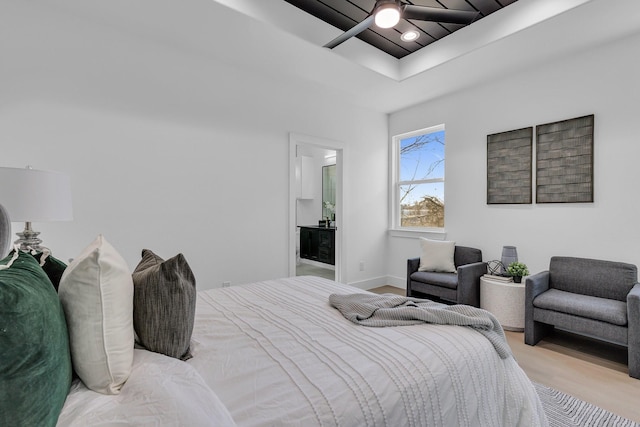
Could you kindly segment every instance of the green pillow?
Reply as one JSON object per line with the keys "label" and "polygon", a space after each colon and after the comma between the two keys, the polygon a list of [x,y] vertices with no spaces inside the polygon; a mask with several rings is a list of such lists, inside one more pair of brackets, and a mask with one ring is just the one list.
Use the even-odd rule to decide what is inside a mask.
{"label": "green pillow", "polygon": [[0,426],[55,426],[70,387],[72,370],[66,322],[60,302],[51,282],[34,257],[27,253],[19,252],[0,260],[0,336],[0,376],[2,383],[0,390]]}
{"label": "green pillow", "polygon": [[[57,293],[61,278],[67,266],[64,262],[61,261],[49,254],[48,254],[45,259],[44,265],[41,266],[44,271],[47,275]],[[40,263],[41,263],[44,252],[32,252],[31,255]],[[10,254],[11,255],[15,252],[12,250]]]}
{"label": "green pillow", "polygon": [[[59,260],[51,255],[48,255],[45,259],[44,265],[42,265],[43,270],[47,275],[51,281],[56,291],[58,290],[59,284],[62,276],[67,266],[65,263]],[[34,254],[34,256],[39,263],[43,255],[43,253],[42,252]]]}

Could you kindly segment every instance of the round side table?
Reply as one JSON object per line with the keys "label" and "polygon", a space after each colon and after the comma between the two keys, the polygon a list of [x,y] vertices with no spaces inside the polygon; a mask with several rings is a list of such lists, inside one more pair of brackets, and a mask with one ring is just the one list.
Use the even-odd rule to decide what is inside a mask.
{"label": "round side table", "polygon": [[526,278],[523,276],[522,283],[506,282],[482,276],[480,280],[480,307],[490,312],[495,316],[502,326],[504,330],[513,331],[524,331],[525,285]]}

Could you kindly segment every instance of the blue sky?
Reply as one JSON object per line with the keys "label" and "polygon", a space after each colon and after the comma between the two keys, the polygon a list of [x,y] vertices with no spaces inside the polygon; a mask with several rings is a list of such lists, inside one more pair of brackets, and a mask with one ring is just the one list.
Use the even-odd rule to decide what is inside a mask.
{"label": "blue sky", "polygon": [[[445,170],[445,130],[403,139],[400,142],[400,166],[399,177],[400,181],[404,181],[439,178],[444,178]],[[420,184],[414,189],[411,192],[403,202],[410,204],[421,199],[426,194],[434,195],[444,201],[444,182],[426,183]],[[402,186],[401,196],[408,187]],[[413,145],[414,149],[409,148]]]}

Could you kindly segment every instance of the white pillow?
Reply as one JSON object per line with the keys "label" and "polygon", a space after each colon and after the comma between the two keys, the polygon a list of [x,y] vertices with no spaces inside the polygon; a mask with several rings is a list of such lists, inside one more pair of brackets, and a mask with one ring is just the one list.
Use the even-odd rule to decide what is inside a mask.
{"label": "white pillow", "polygon": [[432,240],[424,238],[420,238],[422,251],[421,253],[419,271],[448,272],[456,272],[456,269],[454,261],[455,243],[454,241],[446,241]]}
{"label": "white pillow", "polygon": [[60,280],[59,295],[65,312],[69,333],[72,361],[74,369],[80,378],[89,389],[106,394],[118,394],[131,372],[134,350],[133,315],[133,286],[131,273],[125,261],[120,255],[100,234],[82,253],[69,264]]}

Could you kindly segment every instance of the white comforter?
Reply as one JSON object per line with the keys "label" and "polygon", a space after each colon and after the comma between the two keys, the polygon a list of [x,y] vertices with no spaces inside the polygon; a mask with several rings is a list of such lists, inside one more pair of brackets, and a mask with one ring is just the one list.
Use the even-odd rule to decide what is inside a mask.
{"label": "white comforter", "polygon": [[352,324],[328,304],[330,293],[353,293],[355,288],[314,277],[298,277],[229,288],[199,292],[192,350],[195,357],[189,361],[221,399],[238,426],[475,426],[528,426],[547,425],[539,398],[529,380],[513,358],[501,359],[490,342],[481,334],[467,327],[435,325],[422,325],[382,328],[370,328]]}
{"label": "white comforter", "polygon": [[355,325],[330,306],[327,297],[332,293],[355,293],[357,289],[319,278],[301,277],[199,292],[192,346],[193,358],[185,362],[143,350],[135,350],[133,372],[118,396],[105,396],[89,390],[78,380],[73,384],[57,426],[234,426],[329,426],[474,426],[535,426],[547,424],[540,401],[530,381],[512,358],[500,359],[493,346],[483,335],[467,327],[435,325],[422,325],[376,328]]}

